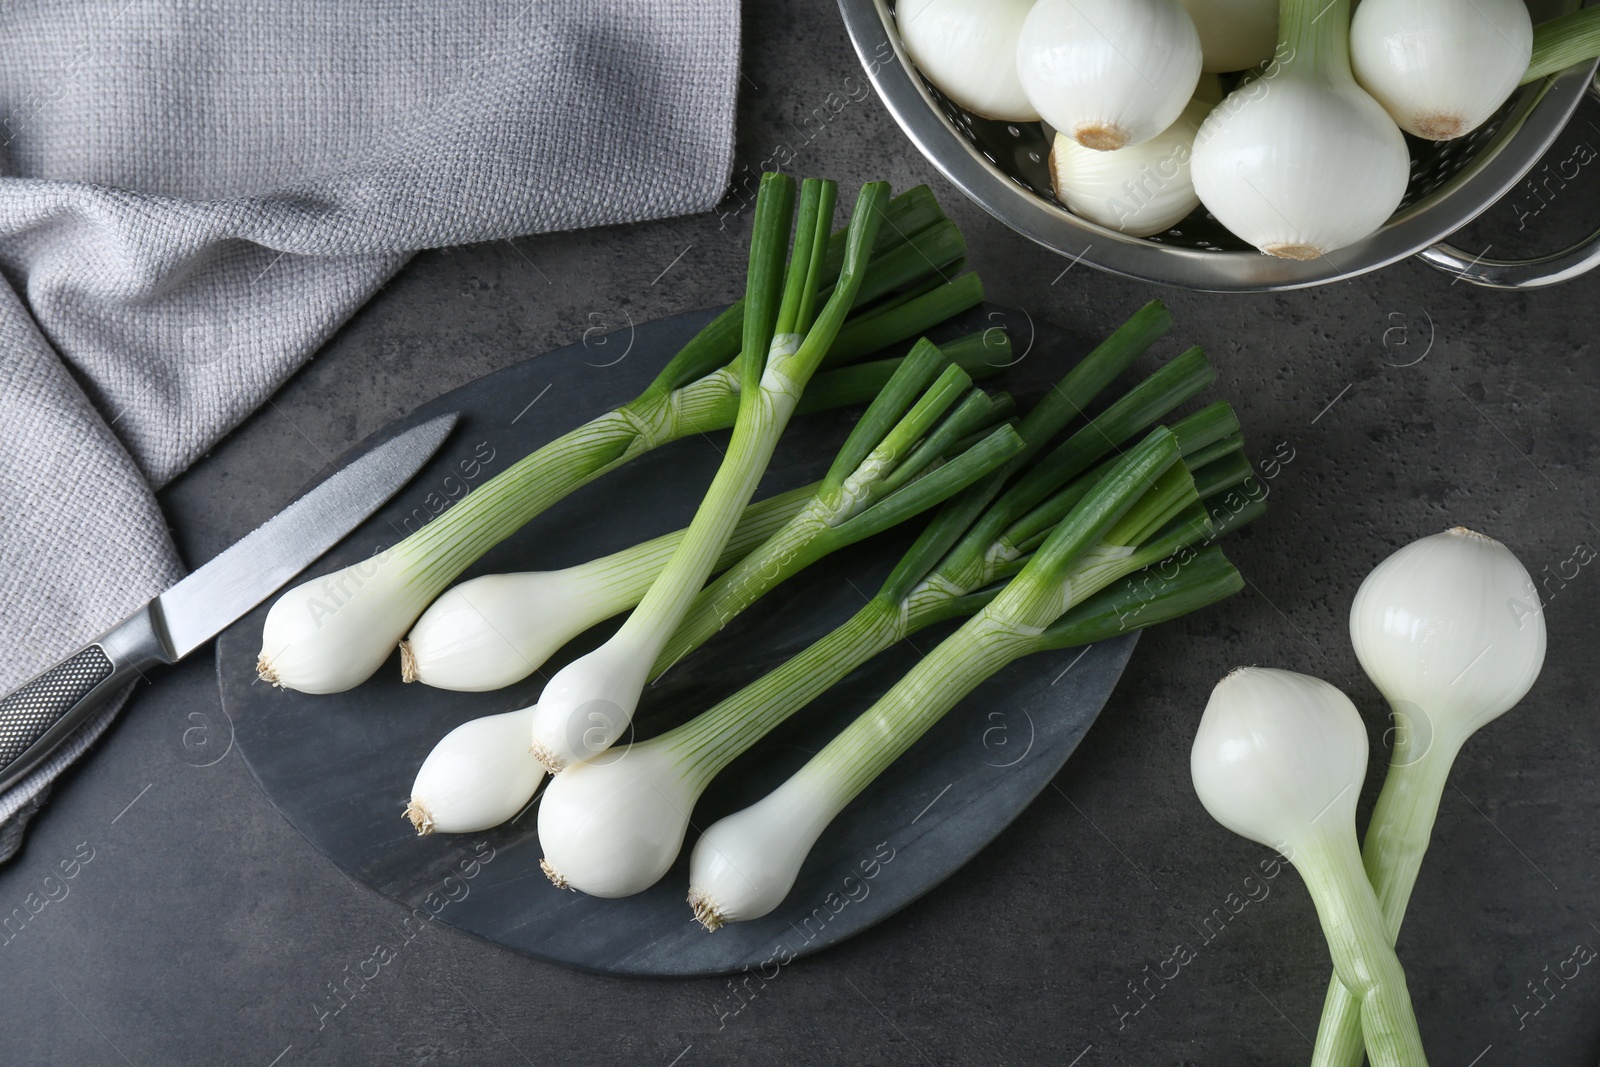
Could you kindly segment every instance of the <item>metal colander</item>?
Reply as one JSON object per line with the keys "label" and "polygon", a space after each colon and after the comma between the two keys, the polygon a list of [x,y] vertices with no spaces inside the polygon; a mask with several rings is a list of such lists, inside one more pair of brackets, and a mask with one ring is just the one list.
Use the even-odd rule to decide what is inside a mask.
{"label": "metal colander", "polygon": [[[1535,165],[1568,120],[1594,77],[1595,62],[1519,91],[1488,122],[1464,138],[1436,143],[1406,136],[1412,160],[1410,185],[1398,212],[1382,229],[1363,241],[1306,263],[1264,256],[1225,230],[1202,206],[1170,230],[1149,238],[1130,237],[1073,215],[1053,195],[1048,167],[1049,141],[1040,123],[1009,123],[977,117],[956,105],[915,70],[898,38],[891,0],[839,0],[846,28],[872,82],[897,122],[928,159],[968,196],[1018,232],[1074,260],[1142,280],[1206,291],[1270,291],[1310,286],[1352,277],[1413,255],[1479,284],[1512,288],[1553,284],[1600,264],[1600,233],[1554,255],[1523,262],[1470,258],[1442,241],[1498,201]],[[1576,7],[1569,0],[1529,0],[1536,23]]]}

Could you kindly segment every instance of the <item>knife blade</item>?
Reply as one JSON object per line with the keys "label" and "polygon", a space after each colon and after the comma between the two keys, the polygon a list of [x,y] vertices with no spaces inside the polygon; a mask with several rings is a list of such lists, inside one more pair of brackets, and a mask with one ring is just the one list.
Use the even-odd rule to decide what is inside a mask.
{"label": "knife blade", "polygon": [[93,641],[0,700],[0,792],[10,788],[50,756],[95,707],[150,667],[175,663],[267,598],[369,517],[414,476],[448,437],[458,417],[452,413],[431,419],[366,452],[298,498],[278,514]]}

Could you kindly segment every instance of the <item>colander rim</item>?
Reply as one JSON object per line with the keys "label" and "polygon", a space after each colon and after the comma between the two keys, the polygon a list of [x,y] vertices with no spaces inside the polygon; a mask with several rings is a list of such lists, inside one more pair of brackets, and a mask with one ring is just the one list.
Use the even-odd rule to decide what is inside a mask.
{"label": "colander rim", "polygon": [[1537,164],[1567,123],[1594,78],[1599,59],[1520,90],[1501,127],[1472,162],[1438,189],[1402,210],[1372,237],[1312,261],[1293,261],[1247,252],[1194,249],[1132,237],[1097,225],[1026,189],[959,133],[927,89],[898,38],[888,0],[838,0],[846,30],[871,83],[896,123],[923,155],[966,196],[1016,232],[1067,258],[1124,277],[1182,289],[1209,292],[1276,292],[1344,281],[1405,259],[1444,240],[1498,202]]}

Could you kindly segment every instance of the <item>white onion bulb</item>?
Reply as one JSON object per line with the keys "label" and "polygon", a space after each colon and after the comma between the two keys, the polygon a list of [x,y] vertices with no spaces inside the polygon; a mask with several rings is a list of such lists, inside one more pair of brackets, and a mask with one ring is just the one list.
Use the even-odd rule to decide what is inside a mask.
{"label": "white onion bulb", "polygon": [[545,686],[538,704],[533,707],[530,732],[533,753],[551,773],[558,773],[570,764],[594,758],[616,741],[628,729],[659,647],[652,642],[653,634],[634,631],[626,626],[605,643],[564,666]]}
{"label": "white onion bulb", "polygon": [[346,691],[366,680],[390,657],[409,624],[425,607],[431,591],[411,578],[415,565],[393,550],[301,584],[283,593],[272,606],[263,625],[262,646],[257,665],[259,677],[274,685],[314,695]]}
{"label": "white onion bulb", "polygon": [[1024,92],[1046,123],[1090,149],[1113,150],[1156,137],[1173,124],[1195,91],[1201,67],[1201,46],[1194,24],[1177,0],[1039,0],[1026,19],[1018,45],[1017,64]]}
{"label": "white onion bulb", "polygon": [[1228,230],[1267,254],[1291,259],[1312,260],[1365,238],[1382,226],[1398,207],[1408,185],[1410,162],[1403,136],[1383,108],[1349,78],[1335,79],[1299,76],[1289,67],[1277,76],[1268,75],[1240,87],[1210,113],[1196,139],[1191,172],[1199,198]]}
{"label": "white onion bulb", "polygon": [[669,870],[681,849],[691,813],[705,782],[691,772],[693,756],[674,746],[646,743],[612,748],[592,762],[573,763],[553,778],[540,802],[538,825],[543,870],[556,885],[611,899],[639,893],[655,883]]}
{"label": "white onion bulb", "polygon": [[447,589],[418,619],[402,644],[402,675],[405,680],[458,691],[488,691],[509,686],[534,672],[568,641],[597,623],[635,605],[638,591],[624,587],[619,597],[617,581],[609,575],[576,567],[563,570],[483,575]]}
{"label": "white onion bulb", "polygon": [[705,830],[691,851],[689,902],[700,922],[713,931],[724,923],[747,921],[767,915],[784,901],[812,847],[843,805],[827,790],[815,789],[802,771],[755,803],[717,821]]}
{"label": "white onion bulb", "polygon": [[993,119],[1019,122],[1036,121],[1040,116],[1024,94],[1017,72],[1017,45],[1023,23],[1035,0],[899,0],[895,13],[901,39],[917,68],[957,104],[974,114]]}
{"label": "white onion bulb", "polygon": [[1195,135],[1212,105],[1198,100],[1191,102],[1168,129],[1152,139],[1108,153],[1089,149],[1058,133],[1049,160],[1056,195],[1075,213],[1105,227],[1137,237],[1164,232],[1191,213],[1200,204],[1189,172]]}
{"label": "white onion bulb", "polygon": [[1321,834],[1348,835],[1353,848],[1355,809],[1368,758],[1368,736],[1359,714],[1344,693],[1320,679],[1278,669],[1239,668],[1217,684],[1206,708],[1191,751],[1191,772],[1196,792],[1209,813],[1228,829],[1252,840],[1283,851],[1312,843]]}
{"label": "white onion bulb", "polygon": [[1515,90],[1529,65],[1534,27],[1524,0],[1364,0],[1356,9],[1351,28],[1351,63],[1358,82],[1381,103],[1401,128],[1429,140],[1447,140],[1466,134],[1486,121]]}
{"label": "white onion bulb", "polygon": [[1427,1064],[1403,969],[1392,947],[1399,919],[1387,926],[1357,842],[1354,817],[1367,763],[1368,739],[1361,717],[1345,694],[1320,679],[1281,670],[1246,668],[1234,672],[1217,685],[1206,708],[1191,751],[1191,771],[1194,787],[1207,811],[1229,830],[1282,852],[1298,869],[1312,898],[1337,974],[1334,990],[1347,989],[1360,1010],[1352,1047],[1337,1053],[1321,1042],[1316,1049],[1316,1064],[1361,1062],[1363,1045],[1371,1063],[1380,1067],[1423,1067]]}
{"label": "white onion bulb", "polygon": [[477,832],[497,826],[514,817],[532,799],[545,770],[528,749],[533,708],[477,718],[455,728],[433,748],[417,774],[405,814],[420,834]]}
{"label": "white onion bulb", "polygon": [[1278,41],[1278,0],[1180,0],[1196,25],[1203,55],[1203,71],[1214,73],[1244,70],[1264,63],[1272,58]]}
{"label": "white onion bulb", "polygon": [[1544,617],[1532,578],[1513,553],[1500,542],[1460,527],[1407,544],[1377,566],[1362,583],[1351,608],[1350,631],[1355,651],[1366,672],[1423,743],[1437,739],[1453,747],[1522,700],[1541,670],[1547,641]]}

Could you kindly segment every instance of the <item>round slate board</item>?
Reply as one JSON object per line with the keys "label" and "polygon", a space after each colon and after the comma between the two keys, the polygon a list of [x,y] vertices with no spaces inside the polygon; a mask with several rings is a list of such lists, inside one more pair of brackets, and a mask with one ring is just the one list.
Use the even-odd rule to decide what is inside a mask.
{"label": "round slate board", "polygon": [[[437,739],[463,720],[532,704],[553,669],[603,639],[616,624],[598,628],[522,684],[493,693],[455,693],[400,683],[397,655],[374,679],[345,694],[312,697],[259,684],[254,669],[266,604],[221,635],[218,650],[219,682],[241,753],[264,793],[287,819],[347,874],[413,909],[418,921],[440,921],[537,957],[591,970],[634,975],[687,976],[770,968],[840,941],[891,915],[950,875],[1000,833],[1053,778],[1098,714],[1124,668],[1138,635],[1018,661],[976,689],[845,810],[819,840],[785,903],[768,917],[707,934],[695,923],[685,899],[690,838],[675,868],[655,888],[630,898],[608,901],[554,888],[540,872],[535,802],[513,821],[485,834],[418,838],[401,815],[416,770]],[[714,311],[681,315],[548,353],[431,401],[361,445],[358,451],[444,411],[460,412],[455,433],[409,486],[307,572],[316,575],[354,563],[393,543],[471,488],[552,438],[635,394]],[[822,561],[771,594],[646,691],[635,726],[641,739],[678,724],[805,647],[854,612],[886,576],[914,531],[894,531]],[[725,432],[666,445],[574,494],[479,561],[467,575],[572,565],[686,524],[721,458]],[[692,821],[700,827],[763,796],[883,692],[955,624],[922,632],[854,673],[732,765],[703,796]],[[1058,331],[1033,324],[1024,313],[985,305],[941,329],[936,338],[1006,324],[1023,356],[990,384],[1030,401],[1079,357]],[[785,436],[759,493],[763,496],[819,478],[859,411],[798,417]]]}

